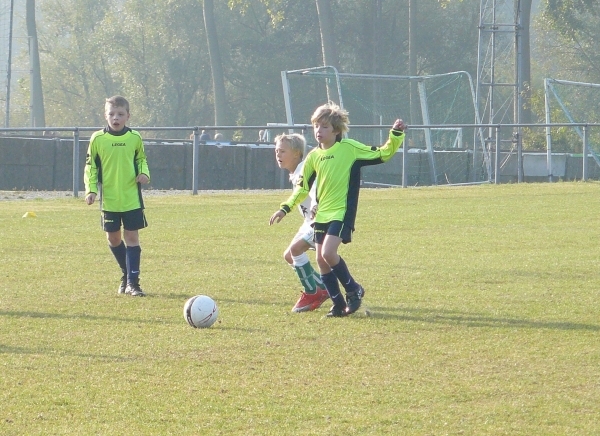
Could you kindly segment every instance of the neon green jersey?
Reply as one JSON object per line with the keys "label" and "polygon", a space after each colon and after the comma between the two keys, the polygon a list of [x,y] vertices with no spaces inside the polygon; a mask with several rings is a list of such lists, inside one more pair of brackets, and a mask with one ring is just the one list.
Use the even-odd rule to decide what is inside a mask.
{"label": "neon green jersey", "polygon": [[380,164],[386,162],[392,157],[404,140],[404,132],[390,131],[388,140],[382,147],[371,147],[351,139],[343,139],[327,149],[315,148],[306,157],[302,175],[299,179],[291,196],[281,205],[281,209],[287,213],[306,198],[315,179],[317,186],[316,195],[318,206],[315,222],[320,223],[327,223],[333,221],[341,221],[354,228],[360,183],[360,171],[363,166]]}
{"label": "neon green jersey", "polygon": [[102,183],[102,211],[124,212],[144,207],[141,192],[141,185],[135,180],[138,174],[144,174],[150,179],[150,175],[142,139],[138,132],[126,127],[121,132],[115,133],[106,128],[95,132],[91,136],[86,159],[84,178],[86,193],[98,193],[98,185]]}

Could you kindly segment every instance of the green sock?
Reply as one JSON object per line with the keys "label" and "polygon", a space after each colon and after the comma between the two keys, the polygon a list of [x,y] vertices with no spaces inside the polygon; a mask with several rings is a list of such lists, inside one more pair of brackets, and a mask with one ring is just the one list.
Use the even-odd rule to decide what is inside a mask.
{"label": "green sock", "polygon": [[325,289],[325,286],[323,282],[319,273],[317,273],[313,268],[313,276],[315,283],[318,288]]}
{"label": "green sock", "polygon": [[310,263],[310,262],[300,266],[294,266],[294,268],[306,293],[309,294],[315,294],[317,285],[314,278],[315,272]]}

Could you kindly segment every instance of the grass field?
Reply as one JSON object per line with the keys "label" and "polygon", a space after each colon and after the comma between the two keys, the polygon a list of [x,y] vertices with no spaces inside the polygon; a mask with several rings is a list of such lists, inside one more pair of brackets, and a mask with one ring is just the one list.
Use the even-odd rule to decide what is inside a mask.
{"label": "grass field", "polygon": [[[146,197],[148,228],[142,231],[142,285],[148,295],[145,299],[116,295],[120,274],[100,228],[98,208],[85,206],[82,198],[0,201],[0,435],[600,435],[600,302],[599,255],[600,185],[591,182],[436,188],[362,190],[354,242],[340,249],[354,276],[367,290],[362,311],[348,318],[326,319],[329,304],[314,312],[298,314],[289,312],[299,294],[299,282],[280,256],[301,222],[296,213],[270,228],[267,220],[290,191],[217,193]],[[183,302],[195,294],[210,294],[220,307],[219,322],[209,329],[191,329],[182,318]],[[34,211],[38,218],[21,218],[26,211]]]}

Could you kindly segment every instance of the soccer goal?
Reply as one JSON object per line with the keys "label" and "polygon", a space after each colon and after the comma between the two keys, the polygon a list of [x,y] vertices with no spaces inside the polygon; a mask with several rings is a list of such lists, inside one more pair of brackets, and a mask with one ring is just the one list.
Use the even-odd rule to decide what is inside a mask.
{"label": "soccer goal", "polygon": [[[545,100],[545,109],[546,123],[600,123],[600,84],[592,83],[577,82],[548,78],[544,79]],[[581,126],[574,126],[570,129],[546,127],[546,140],[549,157],[552,151],[567,151],[579,153],[583,152],[584,131]],[[589,133],[587,142],[588,150],[598,166],[600,166],[600,129],[596,128]]]}
{"label": "soccer goal", "polygon": [[[310,116],[318,106],[328,101],[334,101],[350,113],[350,137],[369,145],[381,145],[386,139],[390,127],[396,118],[402,118],[410,125],[403,148],[389,164],[365,168],[363,172],[363,183],[398,185],[419,185],[477,183],[490,181],[491,165],[481,130],[472,125],[481,123],[475,105],[475,94],[472,80],[468,72],[454,72],[445,74],[422,76],[405,76],[339,73],[335,68],[326,66],[281,72],[287,120],[288,124],[310,124]],[[308,142],[314,142],[313,137],[307,137]]]}

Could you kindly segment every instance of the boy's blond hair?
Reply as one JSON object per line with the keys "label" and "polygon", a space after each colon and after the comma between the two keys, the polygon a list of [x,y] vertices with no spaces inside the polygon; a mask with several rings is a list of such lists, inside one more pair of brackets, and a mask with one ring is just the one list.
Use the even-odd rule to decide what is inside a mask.
{"label": "boy's blond hair", "polygon": [[129,104],[128,100],[124,97],[119,95],[116,95],[106,99],[105,103],[105,107],[108,105],[115,107],[122,107],[126,109],[127,113],[129,113]]}
{"label": "boy's blond hair", "polygon": [[311,124],[326,122],[329,122],[332,126],[334,130],[340,134],[346,133],[349,129],[348,126],[349,122],[348,113],[346,110],[341,108],[336,104],[331,101],[317,108],[311,118]]}
{"label": "boy's blond hair", "polygon": [[293,151],[299,152],[300,156],[304,157],[304,152],[306,144],[305,137],[297,133],[291,134],[280,134],[276,136],[274,140],[275,144],[283,142],[287,143]]}

